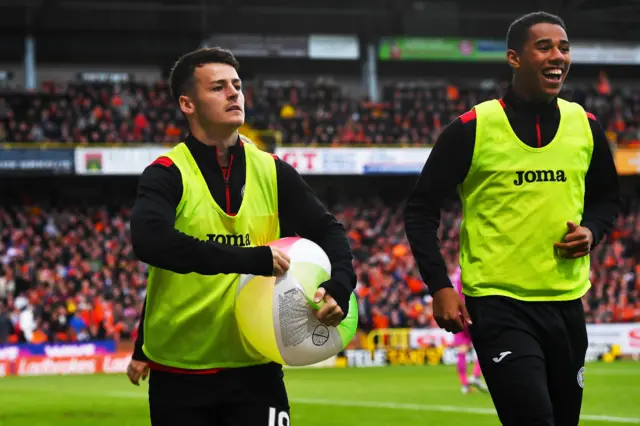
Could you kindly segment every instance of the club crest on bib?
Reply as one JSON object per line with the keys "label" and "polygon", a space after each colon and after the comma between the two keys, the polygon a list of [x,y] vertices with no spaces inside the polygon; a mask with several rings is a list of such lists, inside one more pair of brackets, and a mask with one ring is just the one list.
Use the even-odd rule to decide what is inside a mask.
{"label": "club crest on bib", "polygon": [[584,389],[584,376],[585,368],[584,366],[578,371],[577,376],[577,381],[579,386]]}

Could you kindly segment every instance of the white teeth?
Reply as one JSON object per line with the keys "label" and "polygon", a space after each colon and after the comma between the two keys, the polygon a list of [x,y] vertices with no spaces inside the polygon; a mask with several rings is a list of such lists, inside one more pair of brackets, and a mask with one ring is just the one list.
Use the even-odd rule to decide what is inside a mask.
{"label": "white teeth", "polygon": [[551,70],[547,70],[545,73],[556,75],[562,75],[562,70],[560,69],[549,69]]}

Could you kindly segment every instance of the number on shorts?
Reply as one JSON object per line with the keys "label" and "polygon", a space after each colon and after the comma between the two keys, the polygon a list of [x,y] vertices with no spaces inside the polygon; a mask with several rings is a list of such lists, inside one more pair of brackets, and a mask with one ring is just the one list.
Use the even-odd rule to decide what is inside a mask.
{"label": "number on shorts", "polygon": [[[288,413],[284,411],[277,412],[276,408],[270,406],[269,411],[269,421],[268,426],[290,426],[290,419]],[[277,424],[276,422],[277,419]]]}

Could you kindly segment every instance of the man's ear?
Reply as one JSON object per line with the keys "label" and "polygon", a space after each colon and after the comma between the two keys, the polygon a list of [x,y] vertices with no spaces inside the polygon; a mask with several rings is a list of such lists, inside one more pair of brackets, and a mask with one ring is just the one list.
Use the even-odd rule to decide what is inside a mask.
{"label": "man's ear", "polygon": [[185,115],[189,115],[193,114],[195,110],[195,106],[192,100],[189,96],[185,95],[181,95],[178,100],[179,106],[181,110]]}
{"label": "man's ear", "polygon": [[514,50],[513,49],[509,49],[506,54],[506,57],[507,61],[512,69],[518,69],[520,66],[520,55]]}

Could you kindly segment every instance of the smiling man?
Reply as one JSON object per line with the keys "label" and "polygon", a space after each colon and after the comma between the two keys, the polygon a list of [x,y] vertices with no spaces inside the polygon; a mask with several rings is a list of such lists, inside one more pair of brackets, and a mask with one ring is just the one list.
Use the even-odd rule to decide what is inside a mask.
{"label": "smiling man", "polygon": [[[594,116],[578,105],[558,97],[570,67],[570,45],[563,20],[544,11],[526,15],[513,22],[508,31],[506,60],[513,70],[512,83],[503,99],[483,102],[451,123],[442,133],[428,159],[406,206],[405,217],[406,232],[422,276],[433,296],[433,313],[439,326],[456,334],[468,328],[487,384],[502,424],[507,426],[546,425],[578,425],[582,402],[584,362],[588,342],[581,298],[589,289],[590,262],[589,253],[612,227],[619,208],[617,173],[604,131]],[[463,205],[463,219],[460,236],[460,262],[465,303],[452,287],[439,247],[438,230],[442,202],[457,188]]]}
{"label": "smiling man", "polygon": [[152,426],[174,425],[279,426],[290,425],[288,399],[284,384],[282,366],[267,361],[242,340],[234,314],[235,290],[241,273],[279,277],[289,269],[289,260],[285,254],[265,244],[286,236],[297,235],[314,241],[324,249],[332,263],[332,278],[320,286],[314,298],[326,302],[316,315],[325,325],[336,326],[348,312],[349,298],[356,284],[349,244],[343,227],[327,210],[292,166],[257,148],[237,133],[244,122],[244,100],[237,62],[231,52],[216,47],[189,52],[177,61],[170,76],[171,90],[189,125],[189,136],[146,168],[140,178],[138,194],[131,220],[132,245],[138,258],[149,265],[147,294],[135,350],[126,374],[134,385],[150,371],[149,396]]}

